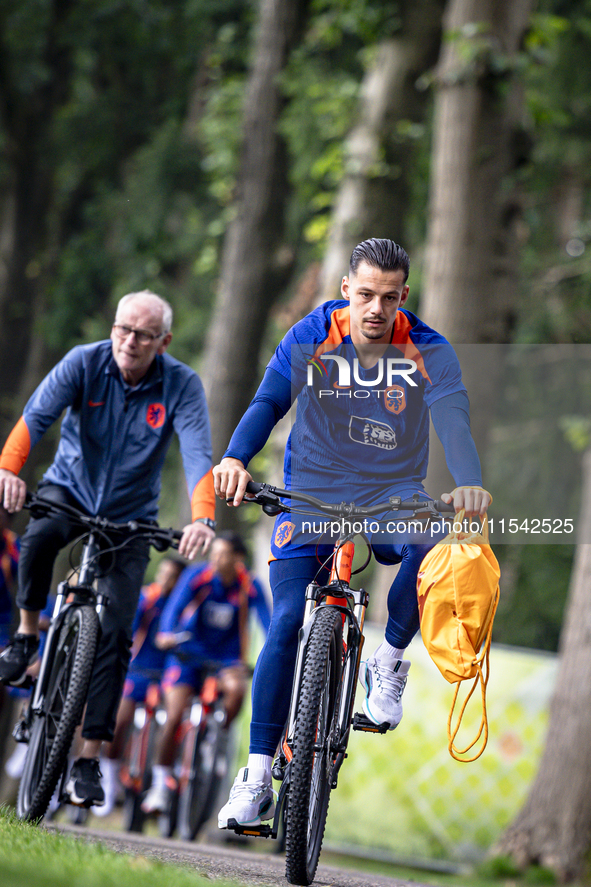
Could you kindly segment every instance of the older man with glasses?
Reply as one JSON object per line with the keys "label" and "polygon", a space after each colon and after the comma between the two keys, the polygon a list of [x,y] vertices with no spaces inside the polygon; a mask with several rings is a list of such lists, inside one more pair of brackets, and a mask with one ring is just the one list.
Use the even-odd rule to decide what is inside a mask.
{"label": "older man with glasses", "polygon": [[[74,347],[49,373],[27,403],[0,456],[0,501],[10,513],[22,509],[27,488],[19,473],[34,445],[66,409],[56,455],[38,487],[44,497],[70,503],[93,515],[100,515],[117,522],[157,518],[163,462],[174,432],[179,437],[193,520],[184,529],[178,552],[189,559],[208,549],[215,531],[210,432],[206,402],[201,381],[194,371],[166,353],[171,340],[172,308],[165,300],[148,290],[125,295],[119,302],[110,340]],[[102,634],[83,724],[81,757],[74,763],[66,789],[72,803],[85,806],[104,803],[98,759],[102,742],[112,740],[117,710],[130,657],[133,622],[149,554],[147,543],[126,546],[116,557],[114,569],[102,580],[111,604],[103,613]],[[44,609],[57,553],[78,534],[64,518],[31,518],[22,539],[16,602],[20,612],[20,624],[11,642],[0,656],[0,681],[16,686],[25,682],[27,668],[37,659],[40,611]]]}

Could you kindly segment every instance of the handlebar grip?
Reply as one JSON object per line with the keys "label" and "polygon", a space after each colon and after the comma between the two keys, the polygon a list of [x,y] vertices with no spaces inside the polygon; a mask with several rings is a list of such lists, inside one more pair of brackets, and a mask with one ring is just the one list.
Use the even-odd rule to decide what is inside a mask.
{"label": "handlebar grip", "polygon": [[435,499],[433,504],[437,511],[441,513],[448,513],[452,514],[456,512],[455,511],[453,504],[449,504],[440,499]]}
{"label": "handlebar grip", "polygon": [[254,495],[262,491],[263,488],[263,484],[252,481],[248,481],[246,488],[246,492],[250,494]]}

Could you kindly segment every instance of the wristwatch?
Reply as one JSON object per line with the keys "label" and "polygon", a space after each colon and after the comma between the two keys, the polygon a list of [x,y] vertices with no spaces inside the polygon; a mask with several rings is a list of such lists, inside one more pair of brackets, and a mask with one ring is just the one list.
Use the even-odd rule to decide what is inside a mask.
{"label": "wristwatch", "polygon": [[215,531],[216,527],[216,522],[210,518],[206,517],[201,517],[194,520],[194,522],[201,522],[214,531]]}

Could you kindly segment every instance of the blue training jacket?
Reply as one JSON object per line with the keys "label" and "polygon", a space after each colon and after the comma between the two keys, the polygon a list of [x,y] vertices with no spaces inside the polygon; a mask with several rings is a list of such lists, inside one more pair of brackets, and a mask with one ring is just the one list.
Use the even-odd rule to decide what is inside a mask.
{"label": "blue training jacket", "polygon": [[99,514],[112,520],[153,519],[157,516],[162,467],[173,433],[178,434],[193,517],[214,517],[215,505],[211,468],[212,464],[209,419],[202,383],[194,371],[166,353],[157,356],[145,377],[134,388],[126,384],[113,357],[111,340],[74,347],[48,374],[30,398],[19,421],[11,433],[0,457],[0,467],[18,473],[32,448],[65,408],[58,448],[53,462],[44,475],[43,480],[65,487],[89,514]]}

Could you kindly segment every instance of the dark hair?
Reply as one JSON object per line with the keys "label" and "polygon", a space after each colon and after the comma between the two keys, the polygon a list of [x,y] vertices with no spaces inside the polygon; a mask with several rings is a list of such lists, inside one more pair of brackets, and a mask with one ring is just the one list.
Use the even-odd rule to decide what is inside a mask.
{"label": "dark hair", "polygon": [[405,283],[408,277],[410,268],[410,258],[404,249],[393,241],[388,239],[371,238],[360,243],[353,250],[350,261],[350,273],[355,274],[361,262],[365,262],[371,266],[376,267],[384,271],[390,271],[403,270],[405,277]]}
{"label": "dark hair", "polygon": [[216,540],[220,539],[229,543],[234,554],[245,557],[248,555],[248,551],[242,537],[237,533],[233,531],[220,531],[215,538]]}

